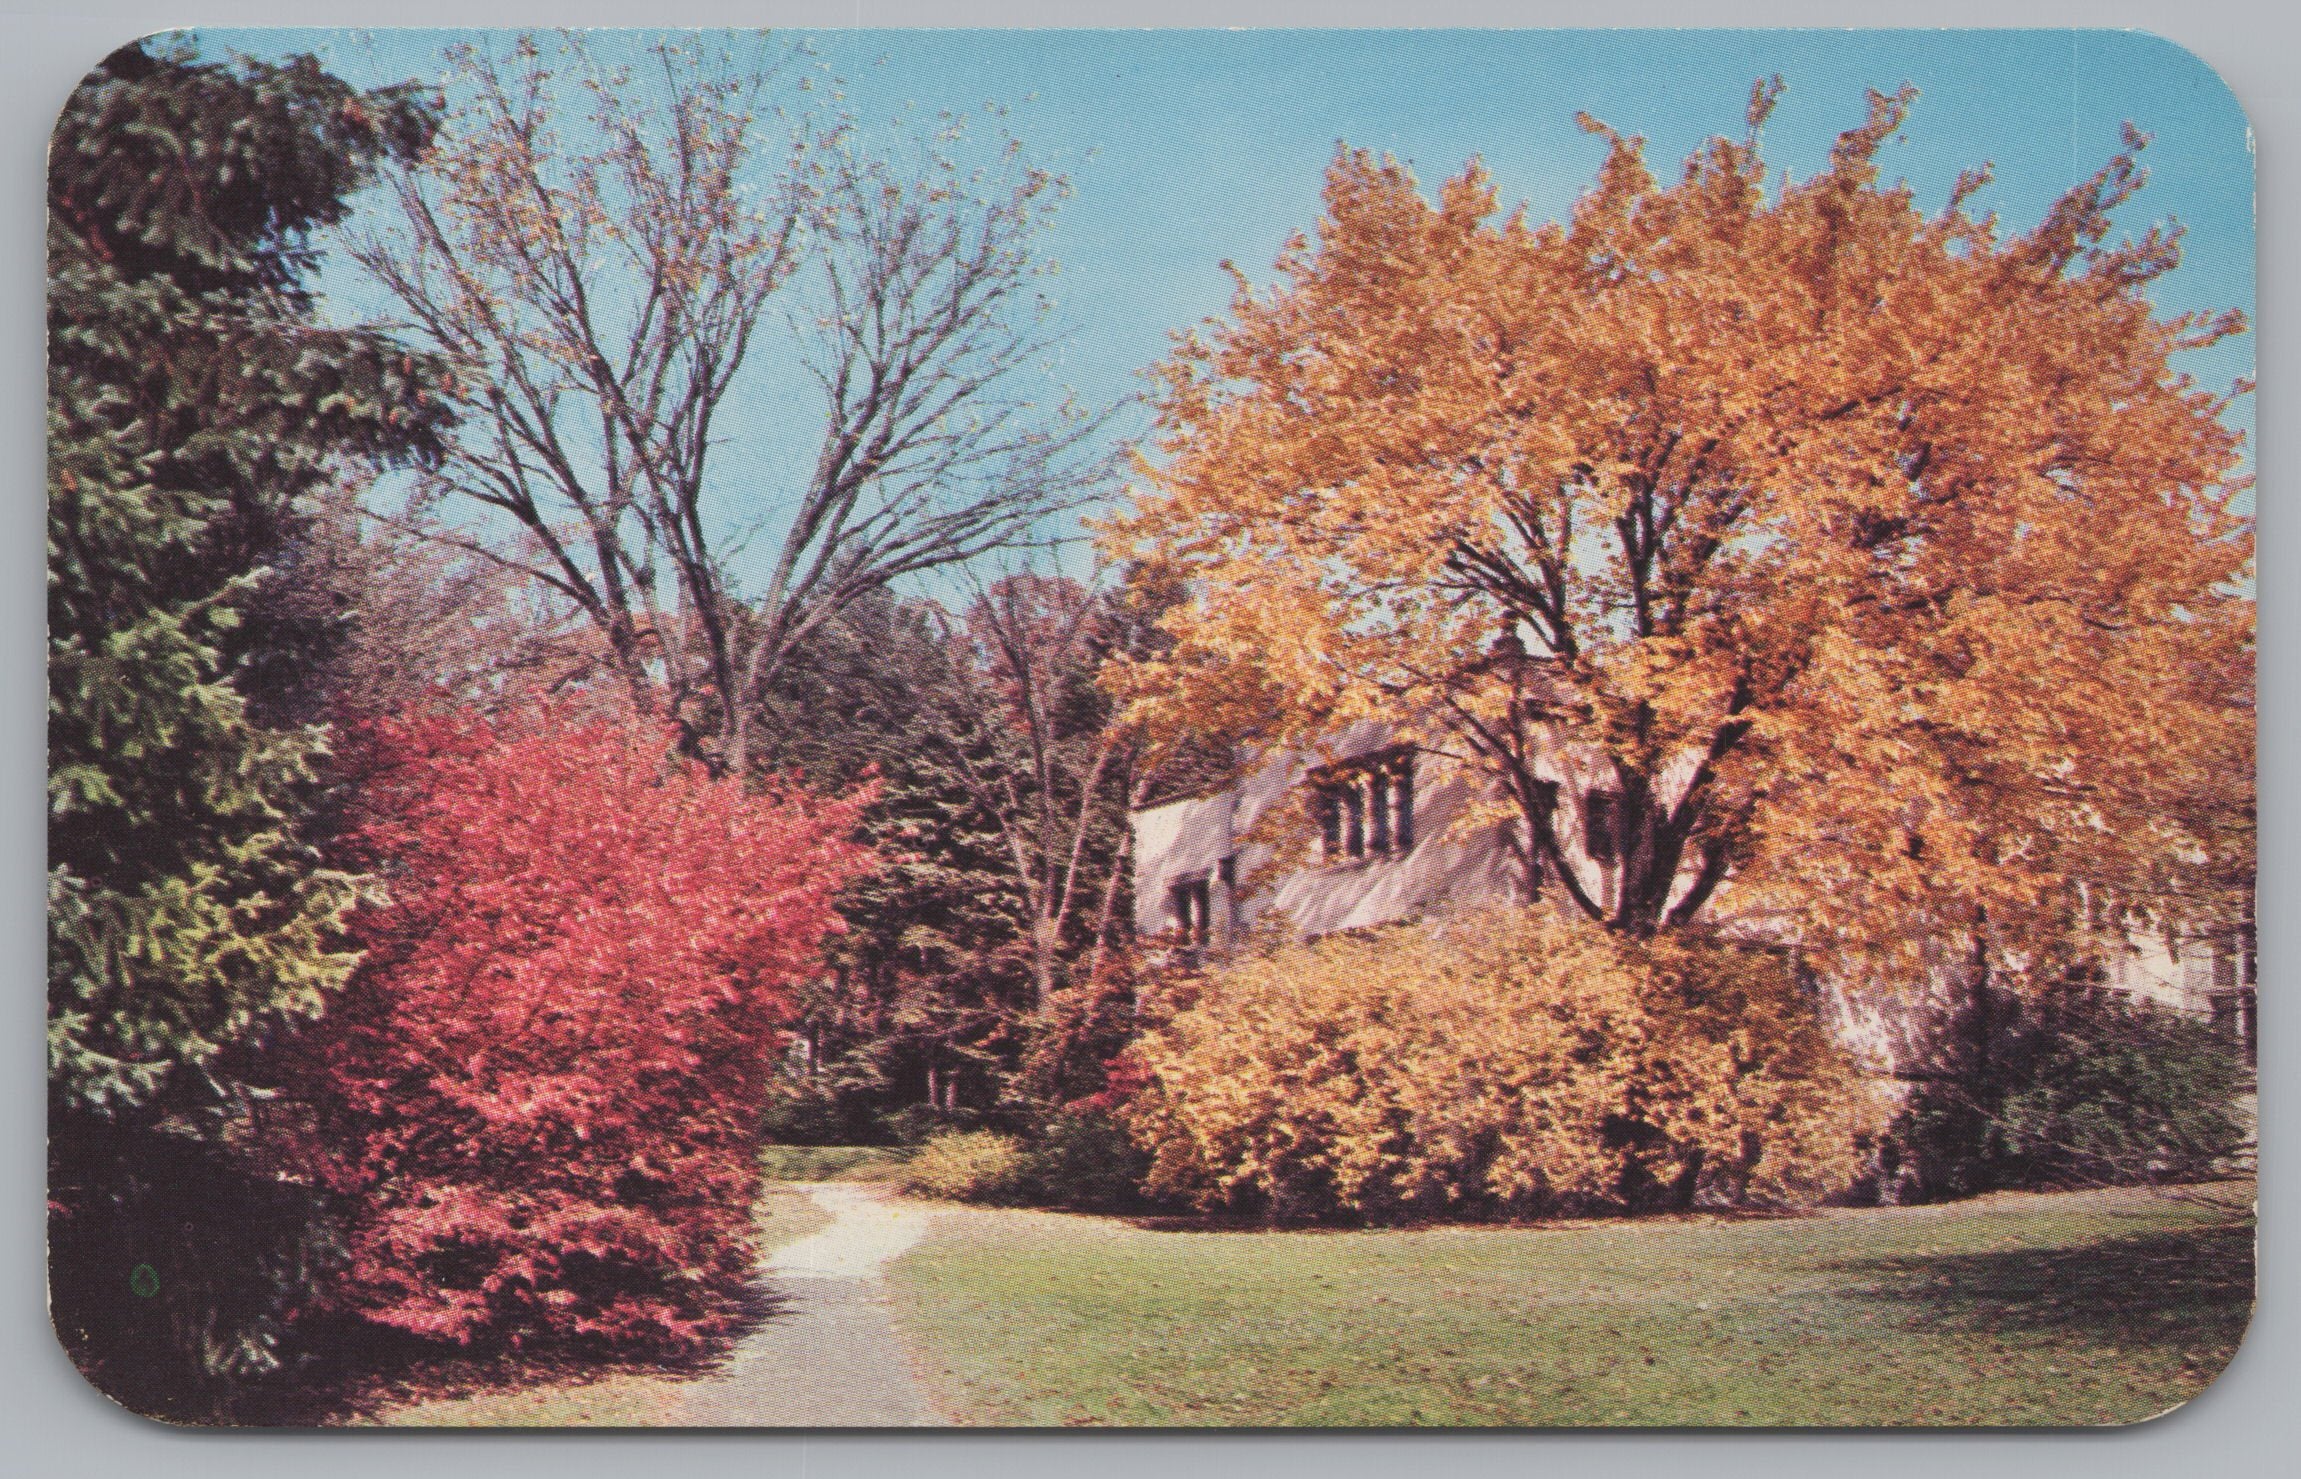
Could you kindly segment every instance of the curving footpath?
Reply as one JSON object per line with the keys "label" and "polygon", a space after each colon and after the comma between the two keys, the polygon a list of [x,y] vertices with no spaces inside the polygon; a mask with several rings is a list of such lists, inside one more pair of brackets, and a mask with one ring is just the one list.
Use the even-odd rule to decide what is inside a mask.
{"label": "curving footpath", "polygon": [[776,1309],[736,1350],[720,1373],[689,1388],[680,1420],[684,1425],[718,1427],[895,1427],[937,1425],[947,1421],[927,1402],[896,1336],[881,1270],[923,1237],[934,1214],[869,1184],[809,1183],[795,1185],[834,1218],[830,1227],[774,1250],[759,1267]]}

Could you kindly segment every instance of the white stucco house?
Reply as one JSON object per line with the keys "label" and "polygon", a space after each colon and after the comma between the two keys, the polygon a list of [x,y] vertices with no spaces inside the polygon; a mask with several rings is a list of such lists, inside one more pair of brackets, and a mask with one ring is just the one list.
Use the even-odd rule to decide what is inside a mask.
{"label": "white stucco house", "polygon": [[[1269,756],[1232,786],[1134,812],[1135,929],[1144,941],[1163,941],[1191,958],[1220,957],[1257,925],[1277,924],[1307,936],[1397,923],[1520,895],[1520,871],[1502,822],[1460,825],[1489,783],[1467,765],[1399,744],[1387,726],[1366,722],[1338,734],[1316,754],[1286,751]],[[2249,1048],[2254,1040],[2255,990],[2251,951],[2236,941],[2134,935],[2105,959],[2106,987],[2225,1026]],[[1895,1080],[1936,1076],[1943,1024],[1958,1011],[1957,973],[1946,964],[1930,988],[1866,992],[1817,982],[1817,1008],[1870,1072]],[[1569,810],[1559,831],[1562,850],[1596,897],[1605,886],[1604,827],[1585,788],[1567,783],[1560,793]],[[1558,760],[1561,781],[1572,782],[1570,757]]]}

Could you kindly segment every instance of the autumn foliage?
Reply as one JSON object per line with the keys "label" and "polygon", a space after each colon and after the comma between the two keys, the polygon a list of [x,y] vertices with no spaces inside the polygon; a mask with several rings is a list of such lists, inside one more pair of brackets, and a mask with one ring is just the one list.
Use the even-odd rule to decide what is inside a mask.
{"label": "autumn foliage", "polygon": [[540,1338],[680,1349],[720,1329],[749,1270],[759,1114],[789,995],[835,924],[831,898],[869,862],[850,841],[857,803],[750,794],[667,755],[667,738],[646,728],[532,711],[506,722],[449,714],[381,725],[366,736],[371,816],[359,838],[389,895],[355,919],[366,961],[340,1004],[307,1039],[300,1064],[312,1157],[325,1184],[350,1207],[349,1266],[333,1295],[342,1309],[422,1338],[518,1345]]}
{"label": "autumn foliage", "polygon": [[1154,1157],[1148,1190],[1199,1205],[1287,1219],[1531,1215],[1685,1206],[1812,1203],[1852,1181],[1854,1136],[1876,1116],[1844,1053],[1826,1039],[1781,953],[1680,939],[1634,941],[1539,911],[1507,909],[1376,934],[1336,936],[1243,961],[1218,972],[1193,1004],[1129,1050],[1130,1069],[1146,1081],[1121,1113]]}
{"label": "autumn foliage", "polygon": [[[1166,734],[1215,733],[1299,748],[1368,718],[1481,765],[1533,889],[1634,937],[1714,918],[1713,900],[1793,918],[1809,950],[1910,957],[1938,938],[1979,939],[2006,970],[2068,933],[2080,882],[2093,920],[2228,928],[2250,881],[2251,526],[2232,396],[2193,384],[2180,357],[2244,328],[2240,314],[2160,315],[2150,287],[2180,261],[2177,229],[2113,239],[2113,221],[2143,183],[2141,134],[2022,232],[1968,209],[1987,172],[1967,174],[1930,215],[1876,161],[1915,94],[1877,95],[1816,176],[1788,180],[1760,154],[1770,85],[1754,92],[1746,137],[1712,139],[1669,181],[1649,172],[1640,142],[1584,120],[1609,146],[1594,184],[1559,223],[1506,212],[1476,164],[1427,197],[1403,167],[1358,151],[1335,159],[1316,240],[1296,238],[1268,292],[1240,280],[1227,320],[1187,339],[1165,369],[1161,440],[1133,509],[1108,526],[1110,553],[1195,596],[1167,617],[1173,651],[1110,671],[1137,717]],[[1614,836],[1581,854],[1565,841],[1602,820]]]}

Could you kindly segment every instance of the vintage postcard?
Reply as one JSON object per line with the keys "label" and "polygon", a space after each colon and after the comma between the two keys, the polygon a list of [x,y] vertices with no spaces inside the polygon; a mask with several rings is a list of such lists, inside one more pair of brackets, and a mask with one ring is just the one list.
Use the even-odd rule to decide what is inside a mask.
{"label": "vintage postcard", "polygon": [[2253,161],[2242,108],[2200,60],[2146,34],[2107,32],[860,32],[195,30],[128,44],[90,71],[55,125],[48,176],[49,1294],[57,1336],[97,1390],[166,1423],[251,1426],[2078,1427],[2140,1423],[2202,1392],[2233,1357],[2253,1309],[2255,1123]]}

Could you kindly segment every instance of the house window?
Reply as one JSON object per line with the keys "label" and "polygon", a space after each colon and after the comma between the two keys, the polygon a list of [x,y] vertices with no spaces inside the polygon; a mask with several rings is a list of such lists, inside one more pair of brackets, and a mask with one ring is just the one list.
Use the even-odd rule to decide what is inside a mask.
{"label": "house window", "polygon": [[1614,792],[1594,791],[1586,795],[1583,802],[1585,852],[1594,861],[1601,864],[1611,863],[1615,859],[1619,814],[1619,796]]}
{"label": "house window", "polygon": [[1211,891],[1209,879],[1201,878],[1174,883],[1170,888],[1170,910],[1177,931],[1185,944],[1203,946],[1208,943],[1211,931]]}
{"label": "house window", "polygon": [[1342,822],[1342,803],[1338,790],[1322,785],[1314,794],[1313,805],[1320,832],[1322,856],[1326,861],[1332,861],[1342,856],[1343,843]]}
{"label": "house window", "polygon": [[1411,850],[1415,842],[1414,781],[1411,751],[1396,751],[1331,769],[1313,780],[1310,804],[1319,832],[1322,856],[1328,863],[1367,856],[1396,856]]}

